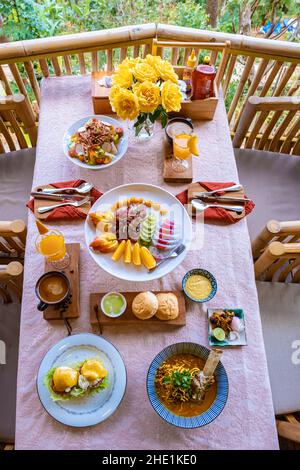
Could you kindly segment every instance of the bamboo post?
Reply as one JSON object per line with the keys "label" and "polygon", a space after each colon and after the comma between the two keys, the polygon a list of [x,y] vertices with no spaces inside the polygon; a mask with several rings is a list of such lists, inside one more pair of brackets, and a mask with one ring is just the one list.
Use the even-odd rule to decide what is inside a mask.
{"label": "bamboo post", "polygon": [[[28,145],[23,132],[15,116],[13,111],[9,111],[9,120],[17,138],[19,145],[21,149],[28,148]],[[1,105],[0,107],[1,109]]]}
{"label": "bamboo post", "polygon": [[292,151],[292,155],[300,155],[300,137],[299,135],[297,142],[296,142]]}
{"label": "bamboo post", "polygon": [[25,86],[21,77],[18,69],[16,65],[17,64],[11,63],[13,64],[9,64],[10,69],[13,75],[17,85],[20,93],[27,97],[27,92]]}
{"label": "bamboo post", "polygon": [[279,420],[276,420],[276,424],[278,433],[280,437],[299,443],[300,443],[300,423],[296,424],[297,423],[291,423]]}
{"label": "bamboo post", "polygon": [[171,62],[173,66],[177,66],[178,61],[179,57],[179,48],[176,47],[172,48],[171,61]]}
{"label": "bamboo post", "polygon": [[269,60],[265,59],[261,59],[261,61],[257,71],[255,75],[249,88],[243,104],[241,108],[235,124],[233,130],[236,130],[238,124],[247,102],[250,96],[254,95],[260,82],[264,72],[269,62]]}
{"label": "bamboo post", "polygon": [[216,79],[215,77],[217,89],[219,89],[222,80],[224,76],[224,74],[227,64],[229,58],[230,48],[230,41],[226,41],[225,46],[223,49],[221,57],[216,76]]}
{"label": "bamboo post", "polygon": [[244,111],[239,120],[238,126],[234,136],[233,143],[233,148],[240,148],[242,144],[250,125],[255,117],[257,104],[258,102],[258,97],[254,96],[250,96],[246,103]]}
{"label": "bamboo post", "polygon": [[233,115],[233,114],[236,109],[237,104],[243,91],[246,82],[248,78],[254,62],[254,57],[249,56],[246,61],[242,75],[237,88],[230,107],[228,114],[228,119],[229,123],[231,122]]}
{"label": "bamboo post", "polygon": [[54,70],[56,76],[61,76],[62,74],[61,68],[57,57],[52,57],[51,60]]}
{"label": "bamboo post", "polygon": [[265,96],[268,92],[275,78],[280,71],[283,64],[283,62],[277,62],[275,61],[263,87],[260,94],[261,97]]}
{"label": "bamboo post", "polygon": [[79,53],[78,56],[79,60],[80,72],[82,75],[86,74],[86,69],[84,55],[83,53]]}
{"label": "bamboo post", "polygon": [[[6,126],[0,115],[0,132],[5,140],[11,152],[12,151],[16,150],[16,148],[13,140],[11,135],[10,135],[9,131]],[[1,110],[1,103],[0,105],[0,112]]]}
{"label": "bamboo post", "polygon": [[273,94],[273,96],[280,96],[282,91],[283,91],[290,78],[294,72],[297,66],[298,65],[294,63],[290,63],[285,72],[283,76],[275,90]]}
{"label": "bamboo post", "polygon": [[64,55],[63,58],[64,62],[67,75],[72,75],[72,71],[70,59],[68,55]]}
{"label": "bamboo post", "polygon": [[292,144],[293,139],[296,135],[300,127],[300,115],[296,121],[295,121],[293,125],[289,130],[285,137],[285,139],[282,146],[280,150],[281,153],[290,153],[293,143]]}
{"label": "bamboo post", "polygon": [[[261,252],[270,241],[277,235],[281,233],[281,223],[275,220],[270,220],[267,224],[255,239],[253,240],[252,245],[252,251],[253,259],[255,260],[259,257]],[[300,221],[299,223],[299,229],[300,227]]]}
{"label": "bamboo post", "polygon": [[6,266],[4,270],[0,270],[0,283],[4,283],[5,285],[16,293],[21,302],[22,295],[23,273],[23,265],[18,261],[12,261]]}
{"label": "bamboo post", "polygon": [[98,56],[97,51],[95,51],[91,53],[92,61],[92,72],[94,72],[98,71]]}
{"label": "bamboo post", "polygon": [[43,76],[47,78],[48,77],[50,76],[49,68],[48,67],[47,60],[43,58],[42,57],[39,61],[40,66]]}
{"label": "bamboo post", "polygon": [[31,61],[27,61],[29,62],[24,62],[25,69],[27,74],[33,91],[36,98],[38,105],[40,102],[40,91],[39,87],[34,71],[33,65]]}
{"label": "bamboo post", "polygon": [[254,264],[255,276],[256,279],[259,279],[262,274],[272,265],[274,261],[285,254],[285,246],[280,242],[275,241],[271,243],[266,248],[259,258],[258,258]]}
{"label": "bamboo post", "polygon": [[274,151],[274,152],[278,151],[279,142],[281,137],[295,116],[297,112],[298,111],[293,110],[289,111],[283,121],[278,128],[275,133],[273,137],[269,147],[269,151]]}
{"label": "bamboo post", "polygon": [[12,91],[5,73],[3,69],[2,65],[0,65],[0,80],[4,85],[4,90],[7,95],[11,95],[12,93]]}
{"label": "bamboo post", "polygon": [[32,146],[36,146],[37,140],[37,129],[35,119],[35,115],[29,102],[29,100],[24,97],[24,99],[23,100],[18,102],[18,105],[16,109],[17,113],[23,122],[25,131],[27,132],[30,138],[32,145]]}
{"label": "bamboo post", "polygon": [[236,63],[237,57],[236,55],[231,55],[228,68],[226,73],[225,80],[223,86],[223,91],[225,97],[229,86],[234,69]]}

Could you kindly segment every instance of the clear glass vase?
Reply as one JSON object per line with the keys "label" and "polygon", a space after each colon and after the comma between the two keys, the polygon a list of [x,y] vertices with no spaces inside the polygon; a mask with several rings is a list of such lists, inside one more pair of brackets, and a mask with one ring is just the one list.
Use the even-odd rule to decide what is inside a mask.
{"label": "clear glass vase", "polygon": [[153,137],[154,133],[154,123],[152,122],[151,121],[149,117],[147,117],[144,122],[134,127],[135,131],[135,136],[137,140],[142,142],[150,140]]}

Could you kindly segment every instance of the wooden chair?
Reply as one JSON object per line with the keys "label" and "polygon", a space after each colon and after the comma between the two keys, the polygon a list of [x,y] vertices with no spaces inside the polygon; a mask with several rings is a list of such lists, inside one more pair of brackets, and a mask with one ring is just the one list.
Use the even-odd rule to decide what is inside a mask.
{"label": "wooden chair", "polygon": [[6,265],[0,265],[0,298],[2,297],[4,304],[12,302],[12,297],[11,293],[15,293],[20,302],[22,298],[23,272],[23,265],[18,261],[12,261]]}
{"label": "wooden chair", "polygon": [[7,263],[13,259],[14,260],[23,261],[25,249],[27,229],[26,224],[21,220],[15,220],[13,221],[0,221],[0,264]]}
{"label": "wooden chair", "polygon": [[[250,96],[245,106],[238,124],[233,140],[233,147],[238,148],[243,147],[247,149],[267,150],[287,154],[300,155],[300,136],[298,132],[300,124],[300,96],[271,97]],[[258,114],[255,120],[256,113]]]}
{"label": "wooden chair", "polygon": [[[262,323],[271,384],[278,434],[283,438],[300,443],[300,399],[298,399],[300,382],[300,365],[298,359],[298,348],[300,348],[299,326],[300,322],[300,313],[299,309],[300,301],[300,221],[282,222],[271,220],[266,226],[252,244],[253,255],[255,260],[254,267],[261,313]],[[264,282],[259,282],[262,277]]]}
{"label": "wooden chair", "polygon": [[29,147],[35,147],[37,140],[37,134],[36,117],[28,99],[22,93],[0,97],[0,153],[6,153],[8,149],[12,151],[20,149],[25,149]]}

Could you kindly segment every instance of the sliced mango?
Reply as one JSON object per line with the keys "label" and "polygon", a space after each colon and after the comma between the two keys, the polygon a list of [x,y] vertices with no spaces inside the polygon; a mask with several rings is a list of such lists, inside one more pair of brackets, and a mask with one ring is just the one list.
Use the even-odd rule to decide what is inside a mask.
{"label": "sliced mango", "polygon": [[140,250],[140,252],[141,260],[144,266],[148,269],[153,269],[156,265],[156,261],[155,259],[149,250],[145,247],[141,247]]}
{"label": "sliced mango", "polygon": [[126,241],[124,239],[118,246],[115,252],[113,253],[112,258],[113,261],[118,261],[121,257],[123,254],[125,250],[126,245]]}
{"label": "sliced mango", "polygon": [[141,264],[140,247],[140,246],[138,242],[137,241],[134,245],[133,249],[132,258],[133,264],[136,266],[140,266]]}
{"label": "sliced mango", "polygon": [[130,264],[132,259],[132,250],[131,241],[129,240],[127,240],[126,243],[124,257],[124,262],[128,264]]}
{"label": "sliced mango", "polygon": [[188,147],[191,153],[196,156],[199,156],[199,152],[197,146],[198,140],[197,135],[193,135],[189,138],[188,143]]}
{"label": "sliced mango", "polygon": [[36,225],[40,234],[42,235],[46,234],[49,230],[42,222],[37,219],[36,220]]}

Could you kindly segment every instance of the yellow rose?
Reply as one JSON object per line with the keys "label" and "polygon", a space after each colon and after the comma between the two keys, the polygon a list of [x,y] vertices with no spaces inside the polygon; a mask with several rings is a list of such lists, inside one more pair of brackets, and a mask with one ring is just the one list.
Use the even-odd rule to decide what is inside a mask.
{"label": "yellow rose", "polygon": [[182,98],[179,86],[168,79],[167,81],[162,84],[161,92],[162,104],[163,107],[167,112],[174,111],[178,112],[180,110],[181,106],[181,102]]}
{"label": "yellow rose", "polygon": [[175,72],[171,63],[165,60],[161,60],[161,61],[156,63],[155,65],[155,69],[159,77],[160,78],[165,81],[169,80],[175,83],[179,82],[178,81],[178,76]]}
{"label": "yellow rose", "polygon": [[152,82],[156,82],[158,78],[158,75],[155,69],[150,65],[147,62],[143,61],[144,62],[137,63],[133,70],[133,74],[136,79],[141,82],[148,80]]}
{"label": "yellow rose", "polygon": [[138,82],[134,85],[133,90],[136,95],[138,99],[139,105],[141,111],[146,113],[150,113],[154,112],[161,102],[160,94],[160,90],[159,86],[147,80],[142,83]]}
{"label": "yellow rose", "polygon": [[155,65],[160,63],[162,60],[160,56],[154,56],[150,54],[147,54],[145,60],[145,62],[152,66],[153,67],[155,67]]}
{"label": "yellow rose", "polygon": [[120,64],[116,72],[112,77],[112,81],[113,85],[118,85],[123,88],[130,88],[133,82],[133,76],[131,71],[130,68],[125,65]]}
{"label": "yellow rose", "polygon": [[115,87],[112,87],[109,98],[110,98],[110,102],[113,108],[119,117],[125,120],[127,119],[131,120],[135,119],[138,115],[140,110],[139,109],[138,99],[136,95],[129,90],[122,88],[115,89]]}
{"label": "yellow rose", "polygon": [[132,71],[137,64],[143,61],[144,60],[139,57],[135,58],[125,58],[121,64],[120,66],[122,67],[125,66],[129,68]]}

